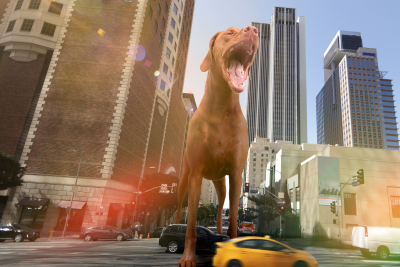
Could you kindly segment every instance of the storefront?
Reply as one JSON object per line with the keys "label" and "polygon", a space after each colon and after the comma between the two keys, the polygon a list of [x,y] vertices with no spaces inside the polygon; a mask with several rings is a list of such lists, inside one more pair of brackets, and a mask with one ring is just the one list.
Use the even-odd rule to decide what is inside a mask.
{"label": "storefront", "polygon": [[[80,232],[82,227],[82,224],[86,208],[86,202],[77,201],[73,201],[69,219],[66,231]],[[66,222],[67,214],[71,202],[69,201],[62,201],[56,206],[61,209],[60,210],[55,230],[62,231],[63,231]]]}
{"label": "storefront", "polygon": [[23,208],[22,209],[18,222],[18,223],[26,226],[33,229],[42,229],[48,207],[49,199],[46,198],[42,199],[25,197],[18,202],[18,206]]}
{"label": "storefront", "polygon": [[108,214],[107,221],[106,225],[114,226],[117,227],[117,223],[118,215],[120,211],[124,210],[123,206],[119,203],[111,203],[109,209]]}
{"label": "storefront", "polygon": [[132,204],[125,204],[125,206],[123,218],[121,229],[125,229],[130,228],[132,224],[132,220],[134,212],[134,205]]}

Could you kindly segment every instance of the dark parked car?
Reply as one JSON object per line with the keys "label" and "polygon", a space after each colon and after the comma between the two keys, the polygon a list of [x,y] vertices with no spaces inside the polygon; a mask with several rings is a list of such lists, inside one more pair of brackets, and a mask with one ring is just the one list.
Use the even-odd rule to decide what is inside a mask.
{"label": "dark parked car", "polygon": [[0,242],[4,242],[5,240],[12,239],[16,242],[20,242],[24,240],[25,239],[27,239],[32,242],[36,240],[36,239],[40,237],[40,231],[32,229],[29,228],[23,225],[17,224],[0,224]]}
{"label": "dark parked car", "polygon": [[[217,234],[217,227],[206,227],[213,232],[215,234]],[[227,235],[228,227],[222,227],[222,233],[223,235]]]}
{"label": "dark parked car", "polygon": [[[162,247],[167,247],[168,252],[175,253],[179,251],[184,249],[185,240],[187,224],[175,224],[169,226],[163,231],[159,240],[159,245]],[[215,234],[207,228],[199,226],[196,226],[197,237],[196,250],[209,250],[215,253],[217,247],[216,242],[220,242],[224,241],[229,240],[229,236],[223,235]]]}
{"label": "dark parked car", "polygon": [[82,238],[86,241],[95,241],[98,239],[116,239],[117,241],[121,241],[126,240],[133,237],[132,231],[120,230],[115,227],[111,226],[95,226],[86,229],[81,232],[80,237],[81,238]]}
{"label": "dark parked car", "polygon": [[162,232],[165,228],[166,227],[159,227],[157,228],[153,231],[152,236],[154,238],[158,238],[160,237]]}

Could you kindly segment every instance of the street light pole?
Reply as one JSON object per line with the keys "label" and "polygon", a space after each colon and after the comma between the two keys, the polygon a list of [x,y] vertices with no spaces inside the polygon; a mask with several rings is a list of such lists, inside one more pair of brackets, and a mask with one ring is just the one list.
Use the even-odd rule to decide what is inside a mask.
{"label": "street light pole", "polygon": [[[81,152],[81,155],[78,169],[77,173],[74,187],[72,191],[72,194],[70,204],[68,210],[66,219],[65,224],[62,235],[63,238],[65,235],[66,230],[70,216],[70,212],[72,208],[72,206],[75,190],[74,190],[77,185],[77,182],[81,165],[82,160],[83,156],[83,152]],[[76,150],[72,150],[73,152],[77,152]]]}
{"label": "street light pole", "polygon": [[[140,192],[140,189],[142,181],[144,169],[143,172],[142,171],[140,178],[139,176],[139,181],[137,191],[135,203],[133,218],[132,223],[134,224],[135,222],[136,217],[137,219],[137,209]],[[155,169],[155,167],[154,167],[150,167],[148,168]],[[134,227],[134,225],[131,226]]]}

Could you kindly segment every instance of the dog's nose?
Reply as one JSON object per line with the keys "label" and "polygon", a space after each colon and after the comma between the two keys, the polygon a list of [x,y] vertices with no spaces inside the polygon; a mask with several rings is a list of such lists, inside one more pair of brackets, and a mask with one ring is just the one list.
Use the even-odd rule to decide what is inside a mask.
{"label": "dog's nose", "polygon": [[250,26],[248,26],[244,28],[244,32],[252,31],[254,34],[258,34],[258,29],[256,27],[252,26],[248,25]]}

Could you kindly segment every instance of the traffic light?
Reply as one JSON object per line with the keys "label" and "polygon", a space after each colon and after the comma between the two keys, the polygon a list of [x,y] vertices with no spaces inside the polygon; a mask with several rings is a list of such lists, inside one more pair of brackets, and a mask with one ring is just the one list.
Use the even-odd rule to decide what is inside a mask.
{"label": "traffic light", "polygon": [[249,192],[249,183],[245,183],[245,192]]}
{"label": "traffic light", "polygon": [[364,184],[364,171],[363,169],[359,169],[361,170],[357,171],[357,179],[360,184]]}
{"label": "traffic light", "polygon": [[331,201],[330,208],[332,213],[336,213],[336,203],[334,200],[332,203]]}
{"label": "traffic light", "polygon": [[176,192],[177,184],[178,183],[172,183],[171,192],[171,193],[175,193]]}

